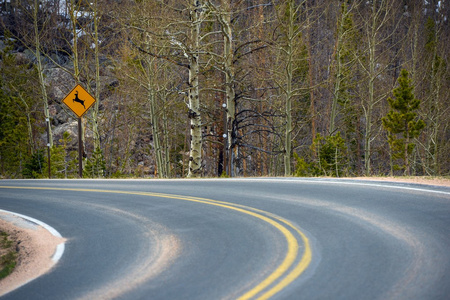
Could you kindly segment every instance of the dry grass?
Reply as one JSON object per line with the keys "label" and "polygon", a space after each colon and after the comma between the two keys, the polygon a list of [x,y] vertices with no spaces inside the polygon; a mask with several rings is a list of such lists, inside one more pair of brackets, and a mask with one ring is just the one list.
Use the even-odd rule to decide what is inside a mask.
{"label": "dry grass", "polygon": [[0,279],[4,278],[10,274],[11,274],[15,267],[17,262],[17,253],[15,250],[15,242],[11,240],[6,232],[1,231],[0,234]]}

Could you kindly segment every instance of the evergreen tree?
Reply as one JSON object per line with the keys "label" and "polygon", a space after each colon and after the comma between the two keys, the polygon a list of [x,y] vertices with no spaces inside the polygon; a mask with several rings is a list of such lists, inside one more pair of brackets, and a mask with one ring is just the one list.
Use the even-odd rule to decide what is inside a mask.
{"label": "evergreen tree", "polygon": [[412,152],[414,148],[414,144],[411,139],[418,137],[421,131],[425,127],[425,123],[422,119],[417,119],[417,114],[415,111],[420,107],[420,100],[415,98],[413,91],[414,88],[411,84],[411,80],[407,71],[403,69],[398,80],[399,86],[393,90],[394,99],[389,97],[387,100],[391,108],[388,114],[382,120],[384,128],[388,131],[388,141],[391,148],[392,156],[393,159],[398,158],[403,159],[404,163],[403,167],[406,175],[410,175],[410,167],[409,156]]}
{"label": "evergreen tree", "polygon": [[103,152],[100,147],[96,148],[93,154],[92,155],[91,159],[87,160],[87,162],[84,170],[84,177],[93,178],[100,178],[104,177],[106,166],[105,160],[104,159]]}
{"label": "evergreen tree", "polygon": [[316,149],[317,157],[317,167],[312,169],[316,175],[323,175],[328,176],[339,177],[345,175],[345,168],[344,168],[347,164],[347,149],[345,145],[345,140],[341,136],[340,132],[337,132],[335,135],[324,137],[318,133],[311,147]]}
{"label": "evergreen tree", "polygon": [[[53,145],[51,148],[51,174],[53,178],[74,178],[78,177],[77,155],[76,151],[69,151],[67,145],[70,138],[68,133],[64,131],[63,138],[58,141],[63,144],[57,145]],[[48,164],[45,160],[45,169],[44,174],[48,174]]]}
{"label": "evergreen tree", "polygon": [[64,132],[63,134],[63,138],[59,140],[60,143],[64,150],[64,178],[77,178],[78,176],[78,155],[77,151],[70,150],[69,143],[71,143],[72,139],[72,138],[68,132]]}
{"label": "evergreen tree", "polygon": [[24,59],[13,52],[13,44],[8,44],[0,53],[0,154],[1,176],[9,178],[19,178],[23,176],[24,166],[26,161],[32,160],[31,156],[39,147],[36,137],[39,133],[39,129],[36,123],[36,118],[39,118],[37,101],[33,95],[33,90],[32,88],[36,78],[36,70]]}
{"label": "evergreen tree", "polygon": [[32,154],[31,158],[27,161],[26,161],[22,174],[24,178],[30,178],[34,179],[39,178],[44,178],[45,174],[44,170],[45,164],[45,159],[43,150],[37,150],[36,152]]}

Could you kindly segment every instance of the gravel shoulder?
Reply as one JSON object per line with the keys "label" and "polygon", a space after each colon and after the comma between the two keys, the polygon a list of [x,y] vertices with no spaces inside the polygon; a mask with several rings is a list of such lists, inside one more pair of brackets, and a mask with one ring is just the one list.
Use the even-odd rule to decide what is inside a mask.
{"label": "gravel shoulder", "polygon": [[12,220],[10,215],[0,213],[0,229],[8,234],[10,239],[14,242],[16,250],[18,255],[17,264],[13,272],[7,277],[0,281],[0,296],[5,294],[38,277],[51,270],[55,263],[52,259],[58,245],[66,241],[53,235],[49,231],[38,225],[16,219]]}
{"label": "gravel shoulder", "polygon": [[353,178],[342,178],[344,179],[348,179],[365,180],[374,181],[397,182],[420,184],[439,186],[445,186],[450,187],[450,179],[443,178],[423,177],[357,177]]}

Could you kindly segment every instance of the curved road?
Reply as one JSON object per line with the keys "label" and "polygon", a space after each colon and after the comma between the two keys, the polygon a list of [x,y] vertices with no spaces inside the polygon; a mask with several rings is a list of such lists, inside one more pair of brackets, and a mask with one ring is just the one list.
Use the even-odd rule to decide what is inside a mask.
{"label": "curved road", "polygon": [[51,272],[6,295],[2,299],[255,299],[448,299],[450,292],[450,188],[400,183],[321,179],[263,179],[157,180],[0,180],[0,209],[17,212],[45,222],[59,231],[67,240],[63,256]]}

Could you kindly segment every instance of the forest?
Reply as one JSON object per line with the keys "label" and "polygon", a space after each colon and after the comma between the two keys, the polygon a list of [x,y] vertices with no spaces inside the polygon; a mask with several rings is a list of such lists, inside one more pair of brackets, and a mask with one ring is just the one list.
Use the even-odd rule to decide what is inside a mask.
{"label": "forest", "polygon": [[[79,178],[79,145],[82,153],[83,178],[112,178],[133,177],[154,178],[266,176],[450,176],[450,4],[447,0],[102,0],[0,0],[0,178]],[[62,101],[78,83],[97,100],[80,119]],[[80,120],[81,134],[77,134]]]}

